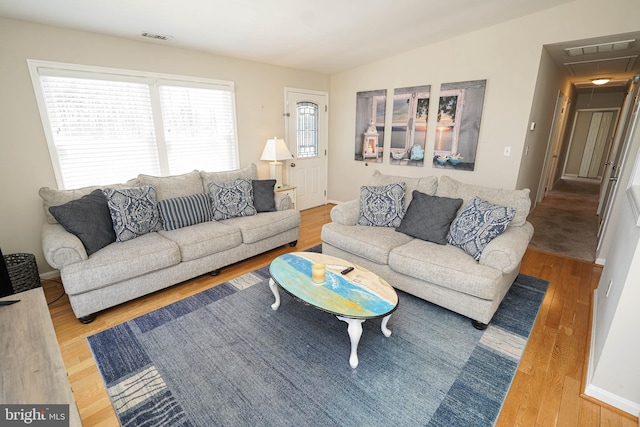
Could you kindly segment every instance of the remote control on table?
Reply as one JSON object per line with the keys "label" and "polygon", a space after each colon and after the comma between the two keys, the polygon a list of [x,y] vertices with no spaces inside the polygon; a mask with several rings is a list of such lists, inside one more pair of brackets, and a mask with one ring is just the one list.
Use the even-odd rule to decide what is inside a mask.
{"label": "remote control on table", "polygon": [[354,270],[354,267],[347,267],[347,268],[341,271],[341,274],[345,275]]}

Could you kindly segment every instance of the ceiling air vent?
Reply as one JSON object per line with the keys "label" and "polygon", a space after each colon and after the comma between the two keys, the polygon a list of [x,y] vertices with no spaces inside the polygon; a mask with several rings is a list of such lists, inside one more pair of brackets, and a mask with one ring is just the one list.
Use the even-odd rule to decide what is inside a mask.
{"label": "ceiling air vent", "polygon": [[630,49],[632,45],[636,40],[634,38],[629,40],[624,40],[585,46],[581,46],[566,48],[564,49],[566,54],[569,56],[576,56],[600,53],[618,51]]}
{"label": "ceiling air vent", "polygon": [[163,40],[164,41],[169,40],[173,37],[171,36],[158,34],[147,32],[143,32],[142,31],[141,36],[148,38],[159,40]]}

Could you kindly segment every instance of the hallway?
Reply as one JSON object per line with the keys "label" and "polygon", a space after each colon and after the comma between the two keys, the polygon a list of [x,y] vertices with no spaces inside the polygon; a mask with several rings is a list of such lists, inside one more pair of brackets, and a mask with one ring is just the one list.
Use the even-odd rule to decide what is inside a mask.
{"label": "hallway", "polygon": [[529,215],[528,220],[534,227],[534,235],[530,243],[529,247],[557,254],[594,262],[597,243],[597,234],[600,218],[596,215],[599,199],[600,181],[594,180],[562,178],[547,195],[542,202],[538,203]]}

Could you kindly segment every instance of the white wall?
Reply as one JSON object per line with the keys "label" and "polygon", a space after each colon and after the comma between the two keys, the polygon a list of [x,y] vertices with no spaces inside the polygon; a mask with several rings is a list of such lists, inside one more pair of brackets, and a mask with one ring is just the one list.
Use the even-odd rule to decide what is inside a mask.
{"label": "white wall", "polygon": [[295,87],[323,91],[329,91],[329,77],[324,75],[217,56],[201,52],[167,47],[156,44],[136,41],[0,18],[0,129],[4,130],[0,143],[0,192],[2,203],[2,220],[0,224],[0,247],[4,253],[26,252],[36,254],[40,272],[51,271],[41,252],[40,231],[44,216],[38,189],[44,186],[55,187],[56,183],[26,62],[28,58],[35,59],[194,76],[235,81],[240,162],[241,167],[256,162],[261,176],[268,177],[268,166],[259,160],[266,139],[278,135],[284,135],[284,87]]}
{"label": "white wall", "polygon": [[[384,173],[411,176],[441,175],[445,170],[430,167],[429,161],[423,168],[389,165],[386,158],[382,164],[372,164],[354,160],[355,114],[356,92],[383,89],[387,89],[387,96],[393,95],[393,88],[432,84],[431,99],[438,99],[440,83],[487,79],[487,83],[475,170],[471,172],[446,170],[448,175],[460,180],[485,185],[510,188],[530,187],[533,195],[537,189],[549,129],[557,92],[564,83],[555,81],[547,84],[545,100],[532,109],[543,45],[598,36],[637,31],[637,13],[640,9],[640,3],[632,0],[612,0],[603,8],[602,3],[594,0],[577,0],[565,5],[390,57],[383,58],[368,64],[331,76],[331,90],[329,176],[328,194],[331,200],[344,201],[358,197],[359,186],[365,184],[375,167]],[[530,116],[543,125],[536,128],[540,139],[531,142],[528,159],[522,159]],[[428,130],[425,158],[431,158],[436,131],[432,128]],[[503,157],[504,146],[511,146],[511,157]],[[386,133],[385,147],[389,146],[390,132]],[[391,119],[391,109],[387,108],[387,125]],[[432,113],[436,103],[432,102]]]}
{"label": "white wall", "polygon": [[636,129],[619,181],[619,188],[614,203],[614,209],[609,236],[614,243],[610,251],[594,296],[594,308],[591,347],[586,393],[637,416],[640,411],[640,344],[637,329],[640,324],[640,311],[637,306],[640,296],[640,229],[637,225],[625,190],[631,178],[634,164],[639,162],[640,132]]}

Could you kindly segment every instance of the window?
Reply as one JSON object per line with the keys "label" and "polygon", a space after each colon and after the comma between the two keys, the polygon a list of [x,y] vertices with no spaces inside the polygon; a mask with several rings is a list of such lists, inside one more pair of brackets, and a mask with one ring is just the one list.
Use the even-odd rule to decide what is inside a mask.
{"label": "window", "polygon": [[29,60],[29,64],[58,187],[64,189],[126,181],[141,173],[162,176],[179,174],[198,169],[211,171],[230,170],[239,167],[235,121],[234,88],[232,82],[217,81],[130,71],[78,66]]}
{"label": "window", "polygon": [[297,157],[301,158],[318,157],[318,105],[310,102],[299,102],[297,105],[297,129]]}

